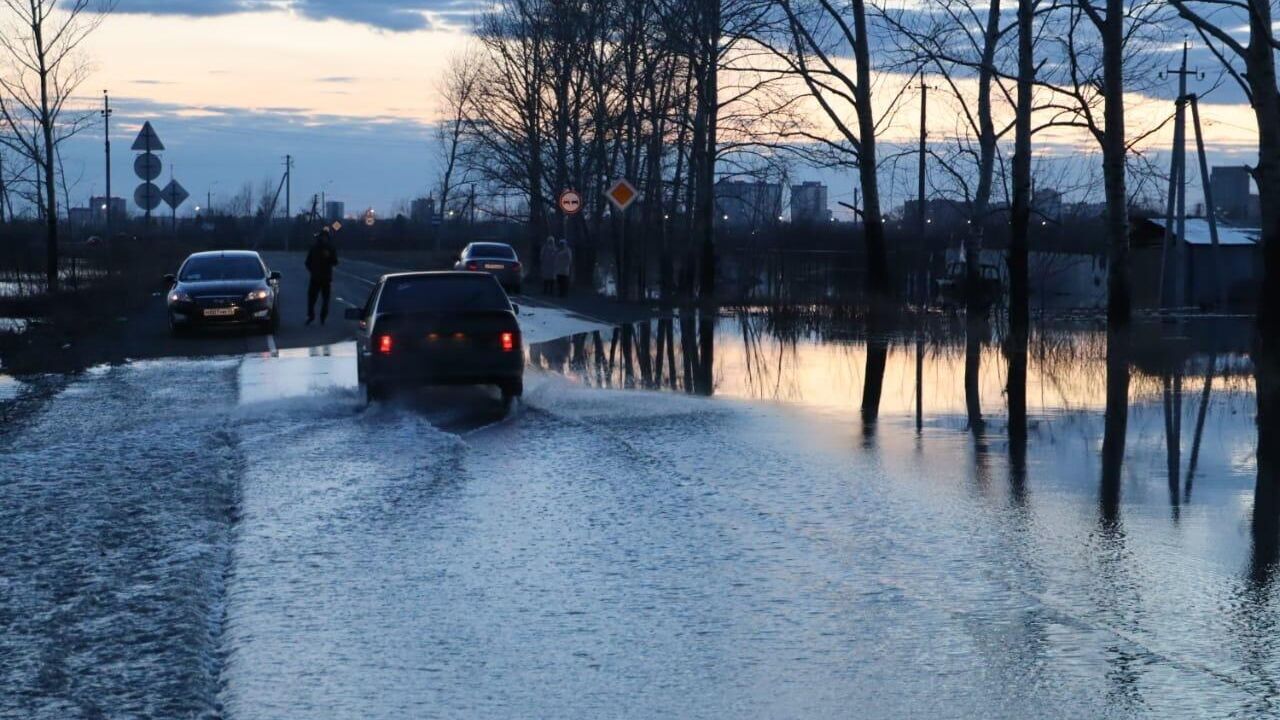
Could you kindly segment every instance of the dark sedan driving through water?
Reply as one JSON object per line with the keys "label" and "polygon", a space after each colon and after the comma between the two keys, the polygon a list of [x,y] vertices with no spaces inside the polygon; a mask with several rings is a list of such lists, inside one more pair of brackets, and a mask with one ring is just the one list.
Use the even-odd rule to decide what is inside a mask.
{"label": "dark sedan driving through water", "polygon": [[255,326],[269,332],[279,326],[279,293],[280,273],[269,270],[258,253],[251,251],[214,251],[195,253],[187,258],[176,275],[167,275],[167,315],[170,329],[175,335],[196,327],[240,325]]}
{"label": "dark sedan driving through water", "polygon": [[482,272],[406,272],[381,277],[363,308],[349,308],[347,318],[359,321],[357,366],[358,378],[370,400],[385,397],[395,388],[417,385],[497,385],[505,403],[523,394],[524,358],[516,308],[493,276]]}

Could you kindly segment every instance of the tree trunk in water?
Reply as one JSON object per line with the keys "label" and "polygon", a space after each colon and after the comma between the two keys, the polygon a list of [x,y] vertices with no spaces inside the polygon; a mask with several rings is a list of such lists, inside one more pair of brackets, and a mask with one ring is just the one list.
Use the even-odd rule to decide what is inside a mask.
{"label": "tree trunk in water", "polygon": [[1125,131],[1123,62],[1125,6],[1123,0],[1107,0],[1106,19],[1101,29],[1103,37],[1103,79],[1105,103],[1104,113],[1105,125],[1103,136],[1103,165],[1106,202],[1106,232],[1109,249],[1108,288],[1108,324],[1112,327],[1127,324],[1131,316],[1131,301],[1125,158],[1127,153]]}
{"label": "tree trunk in water", "polygon": [[980,435],[984,429],[984,422],[981,409],[980,384],[980,369],[982,341],[988,329],[984,315],[968,315],[966,322],[966,354],[964,374],[966,409],[969,428],[974,435]]}
{"label": "tree trunk in water", "polygon": [[36,55],[39,59],[40,99],[40,123],[45,157],[40,159],[44,189],[44,218],[46,225],[46,278],[48,293],[56,293],[59,288],[58,266],[59,262],[57,201],[56,197],[54,119],[50,109],[49,86],[50,69],[45,64],[46,56],[42,23],[33,23],[32,28],[36,45]]}
{"label": "tree trunk in water", "polygon": [[1261,332],[1256,340],[1253,357],[1258,401],[1256,462],[1257,468],[1253,514],[1253,544],[1252,573],[1254,581],[1264,584],[1269,583],[1280,555],[1280,419],[1276,399],[1280,394],[1280,357],[1275,334],[1266,337]]}
{"label": "tree trunk in water", "polygon": [[[872,105],[871,71],[867,24],[863,0],[851,0],[854,19],[856,75],[855,93],[859,131],[858,163],[863,202],[863,215],[867,260],[867,288],[874,302],[882,302],[891,296],[887,251],[878,190],[876,144],[876,125]],[[877,388],[876,403],[878,408],[879,393]]]}
{"label": "tree trunk in water", "polygon": [[1258,431],[1257,460],[1258,473],[1254,512],[1256,556],[1261,550],[1268,567],[1276,561],[1276,528],[1280,521],[1280,100],[1273,52],[1269,42],[1271,35],[1271,9],[1268,3],[1254,2],[1250,13],[1251,35],[1246,58],[1248,78],[1254,94],[1253,103],[1259,136],[1259,159],[1253,175],[1259,190],[1262,219],[1263,276],[1261,280],[1253,358],[1256,372],[1257,422]]}
{"label": "tree trunk in water", "polygon": [[1026,388],[1027,372],[1028,336],[1024,330],[1012,330],[1005,345],[1005,352],[1008,363],[1007,378],[1009,460],[1010,468],[1011,492],[1021,505],[1025,495],[1027,432]]}
{"label": "tree trunk in water", "polygon": [[868,335],[862,400],[861,405],[861,415],[864,427],[864,432],[869,433],[876,423],[882,394],[884,376],[887,362],[888,338],[882,333],[876,332]]}
{"label": "tree trunk in water", "polygon": [[1023,353],[1022,366],[1025,373],[1025,352],[1029,323],[1029,237],[1031,206],[1031,123],[1034,77],[1035,73],[1032,41],[1034,8],[1032,0],[1018,0],[1018,75],[1016,95],[1015,144],[1012,165],[1011,235],[1007,261],[1009,276],[1009,313],[1011,332],[1014,336],[1021,335]]}
{"label": "tree trunk in water", "polygon": [[1107,354],[1106,405],[1104,421],[1104,435],[1102,451],[1102,475],[1100,508],[1102,522],[1109,527],[1115,526],[1119,520],[1120,484],[1126,441],[1130,376],[1129,359],[1129,339],[1126,328],[1110,328],[1107,337]]}
{"label": "tree trunk in water", "polygon": [[[699,293],[703,303],[714,303],[716,291],[716,260],[714,222],[715,204],[715,171],[717,144],[718,101],[717,92],[717,65],[718,39],[705,60],[710,64],[705,70],[705,80],[700,90],[700,103],[704,105],[705,129],[704,147],[700,148],[703,156],[699,168],[699,201],[698,212],[700,219],[700,260]],[[718,0],[711,0],[716,9],[715,28],[719,25]],[[718,32],[713,36],[718,38]]]}

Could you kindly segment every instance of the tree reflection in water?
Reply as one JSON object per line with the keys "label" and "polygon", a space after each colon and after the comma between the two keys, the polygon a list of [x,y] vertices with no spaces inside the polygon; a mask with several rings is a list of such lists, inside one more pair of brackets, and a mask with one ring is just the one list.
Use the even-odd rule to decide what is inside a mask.
{"label": "tree reflection in water", "polygon": [[[1164,601],[1148,591],[1142,563],[1156,552],[1185,552],[1189,563],[1230,559],[1235,580],[1223,592],[1236,642],[1242,687],[1259,697],[1259,716],[1274,715],[1280,691],[1275,672],[1277,618],[1275,578],[1280,559],[1280,415],[1272,413],[1254,390],[1280,387],[1280,366],[1263,343],[1252,344],[1249,321],[1136,322],[1128,330],[1108,332],[1091,323],[1038,325],[1019,333],[996,317],[987,325],[927,314],[874,321],[858,308],[811,306],[727,309],[719,314],[685,309],[657,320],[530,347],[530,364],[572,376],[584,385],[719,394],[820,406],[823,417],[882,453],[902,446],[895,430],[914,438],[922,467],[932,468],[941,484],[954,467],[978,503],[995,495],[989,481],[1007,461],[1008,503],[989,514],[998,519],[988,535],[974,540],[1019,563],[1013,582],[1035,597],[1059,595],[1064,605],[1116,640],[1102,647],[1109,701],[1119,716],[1142,715],[1154,653],[1125,640],[1170,632],[1152,610]],[[1053,648],[1038,600],[1028,603],[1026,641],[1051,657]],[[1076,562],[1088,569],[1068,586],[1054,587],[1055,572]],[[1222,630],[1201,616],[1189,636]],[[1256,453],[1256,477],[1241,482],[1237,468],[1250,468],[1251,451]],[[967,441],[972,436],[973,465],[957,468]],[[1205,594],[1216,588],[1191,584],[1180,589]],[[1256,429],[1247,426],[1256,406]],[[1248,525],[1249,538],[1233,530]]]}

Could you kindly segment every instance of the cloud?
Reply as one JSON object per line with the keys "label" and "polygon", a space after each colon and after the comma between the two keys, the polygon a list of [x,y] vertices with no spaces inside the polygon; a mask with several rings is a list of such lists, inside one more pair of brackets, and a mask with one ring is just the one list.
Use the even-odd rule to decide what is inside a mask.
{"label": "cloud", "polygon": [[120,0],[114,12],[130,14],[171,15],[197,17],[210,17],[241,13],[266,12],[276,10],[288,10],[313,20],[336,20],[367,25],[388,31],[401,32],[431,29],[433,16],[449,17],[476,13],[482,5],[475,0],[363,0],[359,2],[348,0]]}

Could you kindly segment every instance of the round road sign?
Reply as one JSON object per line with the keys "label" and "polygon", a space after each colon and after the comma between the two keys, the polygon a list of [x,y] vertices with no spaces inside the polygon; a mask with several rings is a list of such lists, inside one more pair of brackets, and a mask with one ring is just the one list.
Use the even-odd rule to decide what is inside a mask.
{"label": "round road sign", "polygon": [[159,157],[150,153],[142,153],[136,157],[134,164],[135,174],[144,181],[152,181],[159,177],[162,171],[162,163]]}
{"label": "round road sign", "polygon": [[153,210],[157,208],[161,202],[161,189],[154,184],[149,182],[140,184],[136,189],[134,195],[135,203],[144,210]]}
{"label": "round road sign", "polygon": [[574,215],[581,211],[582,207],[582,197],[576,190],[566,190],[560,194],[558,201],[558,205],[561,211],[567,215]]}

